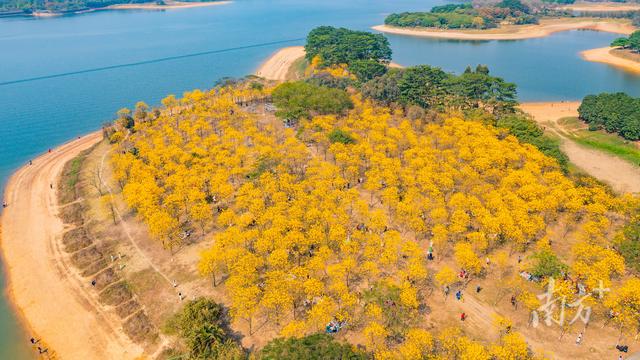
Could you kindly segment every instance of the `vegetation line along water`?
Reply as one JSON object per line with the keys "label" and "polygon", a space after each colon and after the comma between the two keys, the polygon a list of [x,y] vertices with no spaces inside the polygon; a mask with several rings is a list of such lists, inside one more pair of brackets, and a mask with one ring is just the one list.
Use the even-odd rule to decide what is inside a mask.
{"label": "vegetation line along water", "polygon": [[235,51],[240,50],[267,46],[294,42],[304,40],[304,38],[294,38],[296,39],[291,39],[247,45],[229,48],[212,50],[201,52],[179,55],[135,62],[87,69],[49,75],[0,82],[0,86],[31,82],[48,79],[75,75],[102,71],[121,68],[137,66],[176,60],[181,59],[207,55]]}

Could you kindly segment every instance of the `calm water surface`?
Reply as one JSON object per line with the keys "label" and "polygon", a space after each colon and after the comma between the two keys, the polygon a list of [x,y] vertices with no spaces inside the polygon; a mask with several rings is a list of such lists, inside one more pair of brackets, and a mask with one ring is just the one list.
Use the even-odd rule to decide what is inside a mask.
{"label": "calm water surface", "polygon": [[[237,0],[230,5],[159,12],[135,11],[105,12],[51,19],[0,19],[0,83],[178,56],[302,38],[317,25],[333,25],[365,30],[382,22],[386,14],[394,11],[425,10],[442,1],[396,0]],[[239,77],[252,72],[270,54],[282,46],[303,44],[301,39],[283,44],[267,45],[72,75],[0,86],[0,189],[13,170],[47,149],[74,137],[99,128],[100,124],[111,119],[114,112],[139,100],[154,104],[169,93],[178,94],[194,88],[208,88],[223,76]],[[520,100],[576,100],[589,93],[608,91],[623,91],[640,96],[640,78],[601,64],[583,62],[578,55],[578,51],[607,45],[616,35],[586,31],[571,31],[540,39],[499,42],[495,41],[475,42],[435,40],[411,37],[389,36],[394,52],[394,61],[404,65],[427,63],[439,66],[448,71],[461,72],[467,65],[488,64],[493,73],[518,84]],[[0,359],[24,359],[29,357],[28,334],[22,334],[5,302],[0,300]]]}

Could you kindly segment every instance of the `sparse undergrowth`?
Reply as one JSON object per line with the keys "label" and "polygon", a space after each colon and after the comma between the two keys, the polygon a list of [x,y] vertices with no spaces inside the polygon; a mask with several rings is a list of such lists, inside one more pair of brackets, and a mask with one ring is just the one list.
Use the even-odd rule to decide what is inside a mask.
{"label": "sparse undergrowth", "polygon": [[95,173],[90,173],[85,164],[88,157],[96,147],[94,147],[83,152],[64,166],[58,185],[58,202],[62,205],[60,209],[60,216],[65,223],[73,225],[71,229],[64,233],[62,237],[62,243],[66,252],[70,254],[70,259],[73,264],[97,292],[101,302],[114,307],[118,316],[123,319],[123,329],[128,336],[135,341],[142,342],[147,341],[155,337],[156,331],[140,306],[134,299],[134,295],[125,281],[121,281],[120,276],[113,267],[112,261],[108,260],[111,247],[110,240],[104,236],[91,234],[88,216],[90,208],[85,199],[94,196],[89,193],[89,182],[95,187],[101,185],[96,183]]}

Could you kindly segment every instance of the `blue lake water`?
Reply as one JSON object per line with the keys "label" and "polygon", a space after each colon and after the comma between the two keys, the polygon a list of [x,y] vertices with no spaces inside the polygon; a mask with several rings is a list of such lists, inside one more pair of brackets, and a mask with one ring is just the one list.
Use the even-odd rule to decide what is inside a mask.
{"label": "blue lake water", "polygon": [[[333,25],[365,30],[382,22],[387,13],[397,11],[426,10],[442,1],[396,0],[238,0],[229,5],[165,11],[113,11],[46,19],[0,19],[0,83],[107,67],[108,69],[52,78],[0,85],[0,189],[13,170],[47,149],[74,137],[97,129],[119,109],[141,100],[153,105],[168,94],[178,94],[194,88],[208,88],[223,76],[239,77],[253,72],[266,57],[282,46],[301,45],[308,31],[319,25]],[[579,51],[607,45],[617,35],[588,31],[569,31],[544,38],[518,41],[452,41],[388,35],[394,51],[394,61],[406,66],[425,63],[439,66],[448,71],[461,72],[468,65],[487,64],[493,73],[518,84],[520,100],[576,100],[591,92],[621,91],[640,96],[640,78],[602,64],[584,62],[578,55]],[[27,338],[22,334],[5,302],[0,300],[0,359],[19,359],[28,357]],[[206,52],[210,53],[156,62],[150,61]],[[292,39],[287,43],[259,45]],[[141,63],[137,65],[114,67],[112,66]]]}

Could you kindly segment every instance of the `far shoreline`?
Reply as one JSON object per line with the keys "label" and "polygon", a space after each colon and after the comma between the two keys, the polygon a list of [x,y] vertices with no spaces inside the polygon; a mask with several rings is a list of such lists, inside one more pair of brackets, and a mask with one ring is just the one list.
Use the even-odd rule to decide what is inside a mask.
{"label": "far shoreline", "polygon": [[500,27],[495,29],[479,30],[453,30],[430,28],[409,27],[405,28],[383,25],[372,26],[372,29],[380,32],[398,35],[461,40],[517,40],[546,37],[558,32],[573,30],[592,30],[627,35],[631,34],[636,28],[627,21],[603,19],[604,20],[592,20],[581,18],[557,18],[553,19],[542,19],[539,24],[531,25],[511,25]]}
{"label": "far shoreline", "polygon": [[154,2],[150,2],[134,4],[118,4],[95,8],[89,8],[74,10],[57,12],[43,11],[34,11],[33,13],[15,12],[4,15],[0,12],[0,18],[30,17],[35,18],[48,18],[64,16],[79,15],[88,13],[117,10],[144,10],[157,11],[206,7],[230,4],[232,0],[223,0],[219,1],[205,1],[201,2],[189,1],[169,1],[164,5],[159,5]]}
{"label": "far shoreline", "polygon": [[608,2],[585,2],[576,2],[572,4],[565,5],[560,7],[560,9],[570,11],[587,13],[588,12],[619,12],[640,11],[640,3],[630,3]]}

